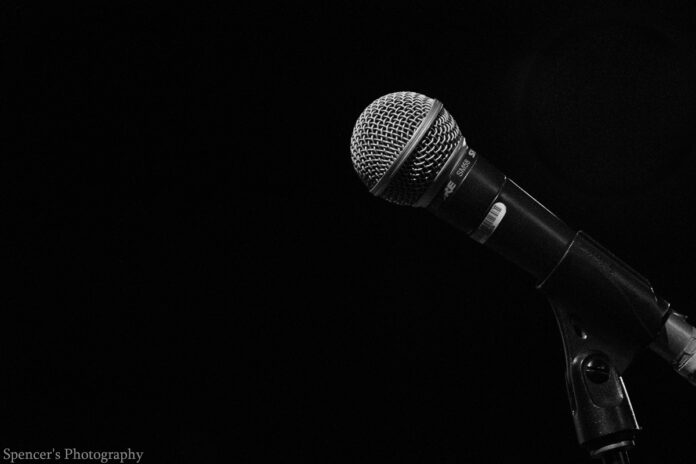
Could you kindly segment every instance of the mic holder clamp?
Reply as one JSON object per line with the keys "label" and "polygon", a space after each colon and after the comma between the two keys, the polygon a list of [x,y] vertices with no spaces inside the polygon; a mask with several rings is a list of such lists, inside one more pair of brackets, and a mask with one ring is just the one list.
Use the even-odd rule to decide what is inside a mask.
{"label": "mic holder clamp", "polygon": [[566,364],[566,384],[578,443],[594,457],[601,458],[606,462],[628,462],[627,450],[633,446],[639,427],[621,375],[630,364],[636,353],[655,339],[669,313],[669,304],[655,295],[648,281],[585,234],[578,231],[559,262],[537,288],[544,292],[554,311],[563,342]]}
{"label": "mic holder clamp", "polygon": [[671,364],[675,371],[683,377],[693,385],[696,386],[696,328],[685,321],[687,317],[672,310],[664,325],[663,329],[650,346],[651,349]]}

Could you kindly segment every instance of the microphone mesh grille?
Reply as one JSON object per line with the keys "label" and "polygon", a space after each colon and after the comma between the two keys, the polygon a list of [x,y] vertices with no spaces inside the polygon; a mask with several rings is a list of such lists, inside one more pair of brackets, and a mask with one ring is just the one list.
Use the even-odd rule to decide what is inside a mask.
{"label": "microphone mesh grille", "polygon": [[358,174],[367,187],[371,189],[387,171],[411,137],[422,120],[433,105],[433,100],[417,93],[411,92],[398,92],[386,95],[374,101],[362,112],[355,125],[351,140],[351,152],[353,164]]}
{"label": "microphone mesh grille", "polygon": [[[365,109],[356,122],[351,139],[351,156],[354,168],[366,186],[371,189],[385,173],[394,162],[432,106],[435,100],[414,92],[397,92],[382,97],[376,100]],[[448,112],[443,108],[430,128],[404,165],[398,170],[380,197],[389,201],[403,205],[413,205],[425,192],[449,157],[462,136],[457,124]]]}

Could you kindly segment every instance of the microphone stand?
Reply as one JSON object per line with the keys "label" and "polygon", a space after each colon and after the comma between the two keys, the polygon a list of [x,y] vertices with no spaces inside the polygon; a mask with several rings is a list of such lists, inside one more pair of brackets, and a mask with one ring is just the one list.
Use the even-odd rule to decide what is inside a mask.
{"label": "microphone stand", "polygon": [[635,444],[635,434],[640,429],[623,381],[616,367],[617,363],[616,356],[613,350],[600,347],[579,323],[571,306],[551,301],[562,337],[566,359],[566,383],[572,416],[579,444],[590,452],[590,456],[602,459],[603,464],[629,464],[628,452]]}
{"label": "microphone stand", "polygon": [[655,317],[660,318],[669,313],[669,304],[654,295],[649,282],[582,232],[578,232],[558,264],[537,288],[544,292],[554,311],[563,342],[566,364],[565,378],[572,416],[579,444],[594,458],[602,459],[603,464],[629,464],[628,452],[635,444],[635,436],[640,429],[621,375],[630,364],[636,353],[650,342],[651,335],[646,327],[654,327]]}

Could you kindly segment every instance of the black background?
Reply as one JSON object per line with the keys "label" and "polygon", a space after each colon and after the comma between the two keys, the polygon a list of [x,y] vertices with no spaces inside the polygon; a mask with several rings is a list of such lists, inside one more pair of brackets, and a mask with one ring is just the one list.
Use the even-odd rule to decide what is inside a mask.
{"label": "black background", "polygon": [[[472,146],[573,227],[583,229],[650,279],[657,291],[679,311],[692,315],[694,245],[691,239],[694,190],[694,8],[687,3],[579,2],[519,2],[438,3],[402,2],[398,8],[357,3],[317,7],[260,5],[251,10],[213,3],[157,8],[134,3],[49,9],[17,2],[2,8],[2,129],[6,267],[10,271],[3,314],[2,445],[13,449],[80,448],[145,450],[145,462],[268,462],[298,460],[305,462],[499,462],[504,459],[583,463],[586,457],[576,444],[563,383],[563,356],[552,313],[529,276],[423,211],[393,206],[370,196],[352,170],[348,146],[354,120],[371,100],[395,90],[414,90],[442,100]],[[626,372],[625,381],[642,427],[633,462],[691,462],[694,390],[648,352]]]}

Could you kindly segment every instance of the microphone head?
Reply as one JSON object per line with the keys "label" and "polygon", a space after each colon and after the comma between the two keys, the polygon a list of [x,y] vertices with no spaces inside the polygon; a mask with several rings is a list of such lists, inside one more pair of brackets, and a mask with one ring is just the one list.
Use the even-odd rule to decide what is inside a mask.
{"label": "microphone head", "polygon": [[415,206],[431,185],[457,145],[464,140],[455,121],[439,101],[414,92],[396,92],[384,96],[371,103],[361,114],[354,127],[351,140],[351,156],[354,168],[363,182],[375,195],[401,205]]}

